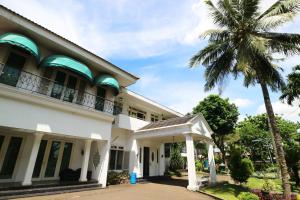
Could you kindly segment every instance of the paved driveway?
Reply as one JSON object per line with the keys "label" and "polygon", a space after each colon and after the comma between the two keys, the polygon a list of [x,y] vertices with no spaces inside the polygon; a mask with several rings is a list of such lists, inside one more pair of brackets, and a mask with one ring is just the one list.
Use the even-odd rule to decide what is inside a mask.
{"label": "paved driveway", "polygon": [[178,179],[180,180],[175,180],[152,183],[154,182],[141,183],[136,185],[130,185],[128,184],[111,186],[106,189],[102,189],[87,191],[54,195],[33,197],[22,199],[39,200],[59,200],[66,199],[70,200],[73,199],[102,200],[211,200],[215,199],[205,195],[197,192],[192,192],[188,191],[185,187],[187,183],[187,180]]}

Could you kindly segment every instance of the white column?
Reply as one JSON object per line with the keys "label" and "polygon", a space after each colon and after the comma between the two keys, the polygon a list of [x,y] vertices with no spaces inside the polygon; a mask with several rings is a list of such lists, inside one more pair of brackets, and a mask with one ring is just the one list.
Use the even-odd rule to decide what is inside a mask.
{"label": "white column", "polygon": [[195,164],[194,151],[194,144],[192,134],[187,134],[185,135],[186,141],[187,159],[188,171],[188,184],[187,189],[192,191],[196,191],[199,189],[199,185],[197,184],[197,180]]}
{"label": "white column", "polygon": [[159,175],[162,176],[164,175],[165,171],[165,157],[164,153],[165,155],[164,148],[164,144],[163,142],[160,146],[159,155]]}
{"label": "white column", "polygon": [[138,141],[133,137],[131,137],[130,142],[130,150],[129,167],[129,173],[134,172],[137,174],[137,178],[138,177],[142,176],[140,174],[139,159],[141,155],[140,156]]}
{"label": "white column", "polygon": [[216,175],[215,165],[214,154],[214,148],[212,143],[208,143],[207,145],[208,149],[208,157],[210,172],[210,182],[211,184],[215,184],[217,180]]}
{"label": "white column", "polygon": [[101,184],[102,188],[105,188],[107,183],[107,177],[109,161],[110,145],[110,141],[108,140],[103,143],[100,153],[100,163],[101,169],[98,178],[98,183]]}
{"label": "white column", "polygon": [[82,164],[80,177],[79,181],[82,182],[86,182],[87,180],[87,174],[89,162],[90,153],[91,145],[92,140],[88,139],[89,140],[85,140],[84,150],[84,154],[82,160]]}
{"label": "white column", "polygon": [[32,176],[36,160],[40,144],[43,134],[39,134],[38,133],[31,135],[26,138],[26,142],[25,145],[29,151],[24,153],[28,155],[29,156],[25,156],[29,159],[26,160],[26,164],[24,166],[24,175],[22,179],[22,185],[31,185],[32,183]]}

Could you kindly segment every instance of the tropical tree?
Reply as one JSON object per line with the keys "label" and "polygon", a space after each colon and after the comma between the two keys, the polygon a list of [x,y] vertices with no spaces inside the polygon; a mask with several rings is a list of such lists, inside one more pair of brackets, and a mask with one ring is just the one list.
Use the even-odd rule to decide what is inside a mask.
{"label": "tropical tree", "polygon": [[239,113],[237,108],[234,103],[230,103],[228,98],[224,99],[217,95],[210,95],[203,100],[199,102],[197,106],[193,108],[193,114],[202,113],[214,133],[212,136],[214,142],[221,152],[223,161],[227,166],[225,155],[226,155],[225,148],[225,139],[226,135],[231,134],[233,131],[238,119]]}
{"label": "tropical tree", "polygon": [[280,68],[272,63],[273,59],[272,57],[273,53],[281,53],[288,56],[300,53],[300,34],[274,32],[275,29],[287,22],[291,21],[297,14],[300,8],[300,0],[278,0],[263,12],[259,8],[260,0],[217,0],[216,5],[210,0],[205,0],[214,22],[218,27],[217,29],[209,30],[204,33],[202,37],[208,37],[208,45],[202,49],[191,58],[190,66],[194,67],[201,64],[206,67],[205,72],[206,81],[205,90],[213,89],[218,83],[219,87],[231,73],[235,79],[241,75],[244,77],[244,85],[247,87],[251,85],[260,84],[264,99],[265,105],[274,139],[278,161],[281,171],[285,198],[290,200],[290,186],[288,170],[283,150],[282,139],[276,121],[269,94],[268,87],[275,91],[284,87],[284,82],[280,74]]}
{"label": "tropical tree", "polygon": [[294,67],[292,73],[291,72],[288,76],[288,82],[286,86],[286,87],[283,88],[282,95],[280,98],[282,100],[287,99],[287,103],[291,105],[294,100],[300,98],[300,65],[298,65]]}

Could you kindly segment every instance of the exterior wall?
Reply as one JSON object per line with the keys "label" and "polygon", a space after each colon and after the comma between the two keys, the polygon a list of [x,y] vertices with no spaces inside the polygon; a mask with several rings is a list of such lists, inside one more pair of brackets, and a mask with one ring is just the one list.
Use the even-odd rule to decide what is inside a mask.
{"label": "exterior wall", "polygon": [[145,121],[135,118],[129,116],[124,114],[119,114],[117,118],[115,123],[115,127],[119,127],[120,128],[134,131],[140,129],[150,123],[146,121]]}
{"label": "exterior wall", "polygon": [[[111,135],[111,121],[98,118],[98,119],[93,116],[89,116],[64,110],[58,107],[52,107],[51,102],[46,102],[44,98],[41,100],[37,98],[37,102],[34,104],[27,102],[34,98],[31,94],[28,98],[24,95],[20,98],[16,97],[16,100],[13,96],[14,94],[10,97],[2,96],[0,95],[0,113],[6,113],[0,116],[0,125],[10,127],[55,134],[66,135],[86,138],[101,139],[109,140]],[[55,106],[61,104],[65,108],[73,106],[69,104],[64,105],[63,102],[59,102],[53,99]],[[85,110],[75,105],[78,111],[84,113]],[[105,114],[95,111],[96,116],[100,116]],[[91,109],[85,112],[92,112]]]}

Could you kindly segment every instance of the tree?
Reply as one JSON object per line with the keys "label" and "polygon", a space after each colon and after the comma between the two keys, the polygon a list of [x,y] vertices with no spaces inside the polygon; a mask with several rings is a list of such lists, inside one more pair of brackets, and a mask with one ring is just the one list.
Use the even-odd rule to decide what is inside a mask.
{"label": "tree", "polygon": [[229,160],[230,160],[229,164],[230,174],[233,180],[237,182],[242,183],[247,182],[248,178],[253,174],[254,170],[254,168],[251,160],[247,158],[243,158],[242,154],[242,150],[238,148],[233,148],[235,149],[231,149],[230,156]]}
{"label": "tree", "polygon": [[282,100],[287,99],[287,103],[291,105],[294,100],[300,98],[300,65],[298,65],[294,67],[292,73],[291,72],[288,76],[288,81],[287,86],[283,88],[282,94],[280,98]]}
{"label": "tree", "polygon": [[281,171],[285,198],[289,200],[291,191],[287,166],[285,161],[282,140],[275,118],[269,94],[268,87],[270,87],[274,92],[284,87],[284,82],[280,74],[280,68],[272,63],[272,57],[273,53],[281,53],[288,56],[300,53],[300,34],[272,32],[285,23],[290,21],[297,15],[300,8],[300,0],[278,0],[263,12],[259,8],[259,0],[218,0],[216,5],[210,0],[205,1],[210,11],[214,22],[219,28],[207,31],[201,36],[208,37],[208,45],[201,50],[192,57],[189,66],[194,67],[201,64],[206,67],[205,74],[206,81],[205,88],[207,90],[214,88],[217,84],[221,86],[231,73],[234,78],[244,76],[244,85],[247,87],[251,85],[260,84],[264,99],[265,105],[274,139],[278,161]]}
{"label": "tree", "polygon": [[177,170],[182,169],[183,165],[183,159],[181,155],[181,148],[180,144],[176,143],[173,143],[171,147],[170,165],[169,169],[172,171],[176,172]]}
{"label": "tree", "polygon": [[225,155],[226,155],[224,142],[225,136],[233,132],[235,126],[237,122],[239,114],[238,110],[235,104],[230,103],[228,98],[224,99],[217,95],[210,95],[193,108],[193,114],[202,113],[214,133],[212,136],[214,142],[220,150],[222,155],[222,160],[227,165]]}
{"label": "tree", "polygon": [[[261,114],[254,116],[249,116],[242,121],[237,124],[236,128],[236,132],[239,136],[239,144],[243,146],[245,150],[249,153],[252,161],[264,161],[269,160],[271,156],[275,153],[273,148],[266,146],[272,138],[271,135],[270,128],[268,124],[268,118],[266,114]],[[296,182],[299,181],[299,177],[298,173],[296,173],[299,168],[300,154],[299,138],[300,138],[299,134],[297,134],[297,129],[300,128],[300,125],[291,121],[286,120],[279,116],[276,116],[276,121],[282,137],[284,145],[285,156],[289,170],[293,176]],[[263,168],[268,166],[268,162],[266,162],[259,166]],[[255,143],[252,141],[256,141]]]}

